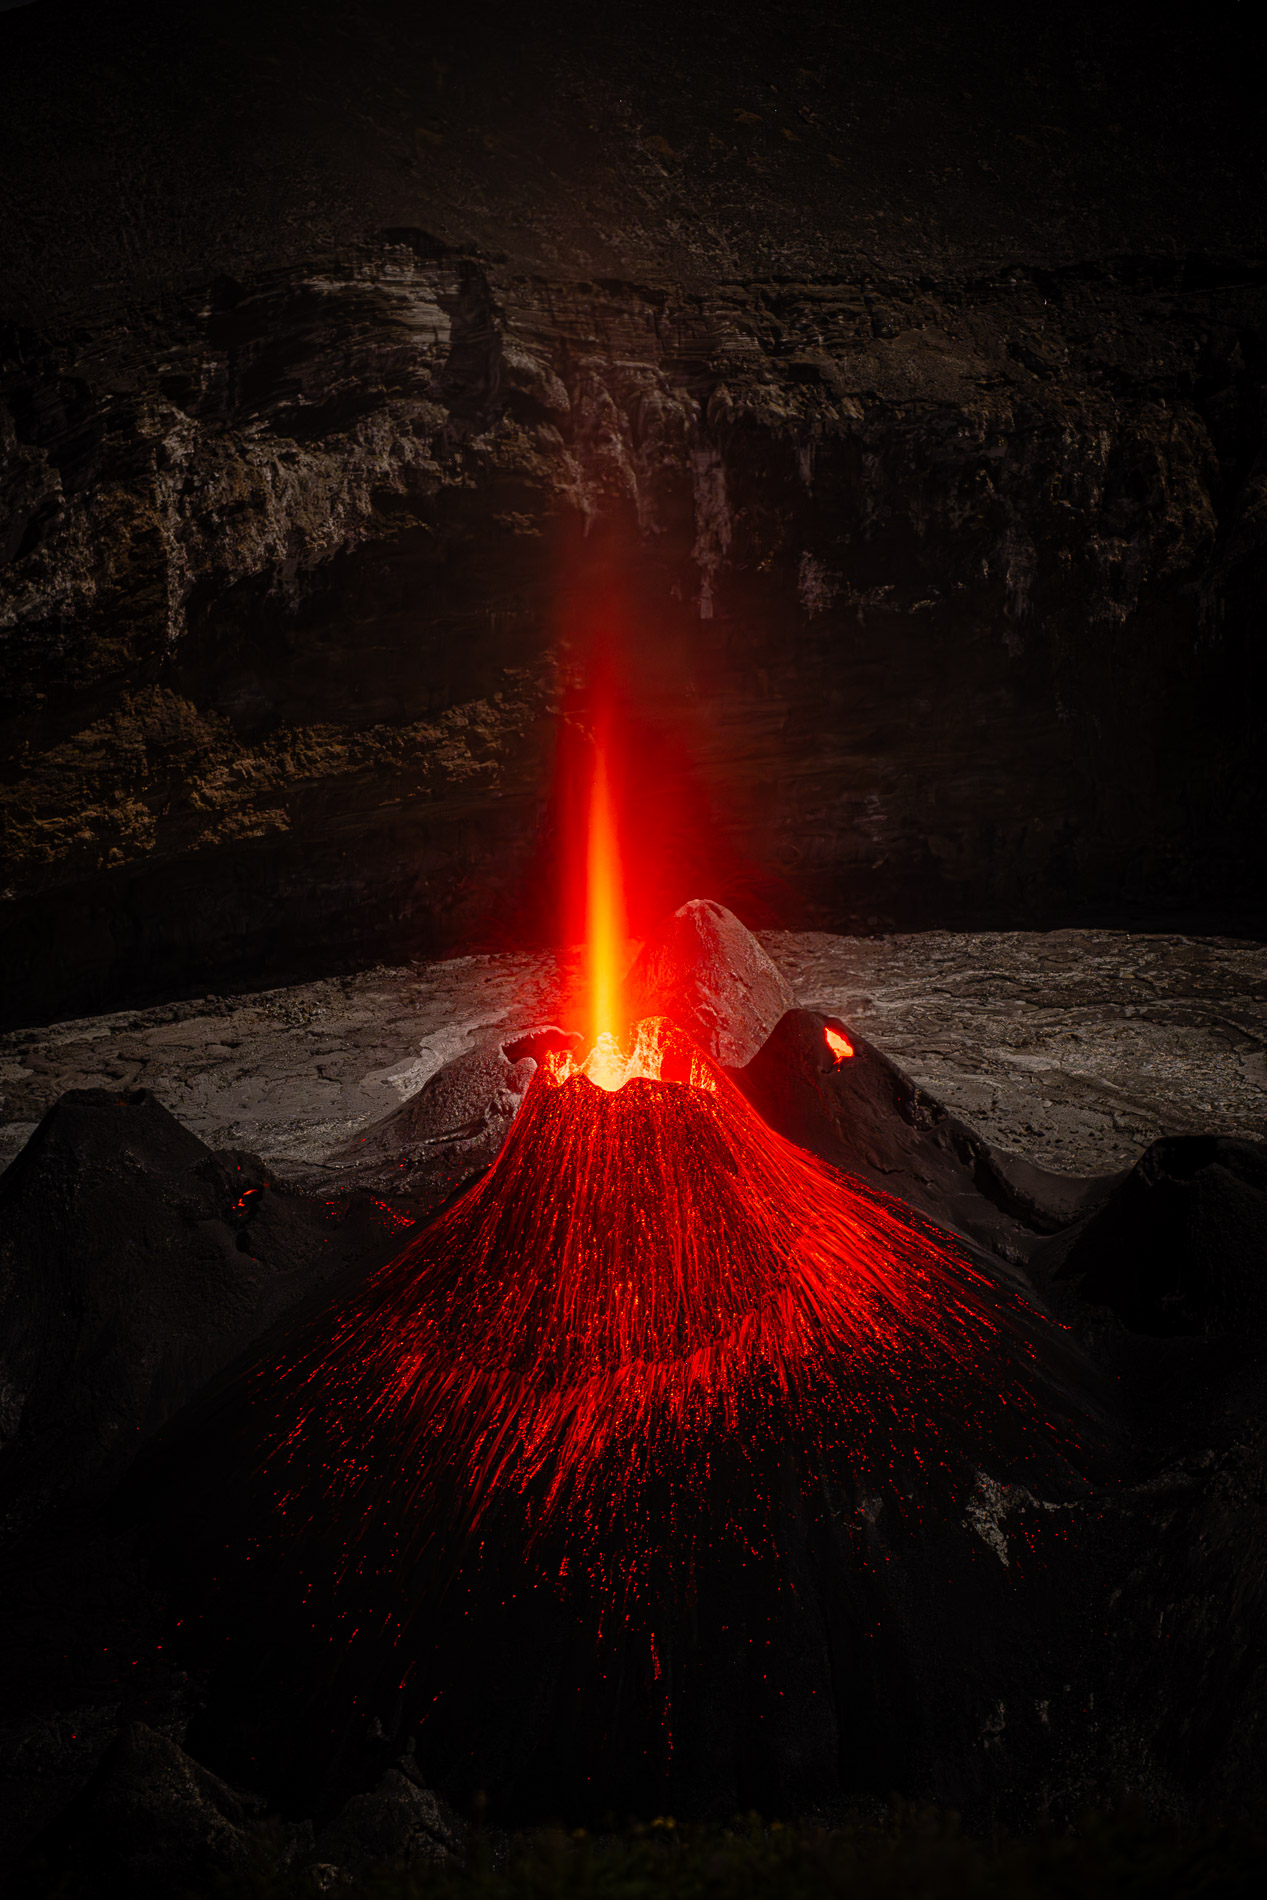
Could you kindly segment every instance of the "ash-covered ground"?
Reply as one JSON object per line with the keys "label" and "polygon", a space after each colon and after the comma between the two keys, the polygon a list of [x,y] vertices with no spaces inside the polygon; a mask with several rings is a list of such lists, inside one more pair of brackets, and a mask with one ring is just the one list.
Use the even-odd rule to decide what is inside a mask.
{"label": "ash-covered ground", "polygon": [[[1267,1132],[1267,944],[1240,939],[1065,929],[1053,932],[961,933],[941,931],[868,938],[770,931],[761,938],[802,1004],[840,1015],[993,1144],[1054,1170],[1089,1176],[1129,1165],[1158,1135],[1212,1132],[1262,1139]],[[207,997],[14,1032],[0,1040],[0,1163],[8,1164],[61,1092],[84,1087],[147,1088],[209,1146],[248,1148],[285,1173],[287,1162],[307,1169],[414,1093],[443,1065],[496,1030],[551,1018],[576,966],[573,957],[527,952],[454,958],[228,997]]]}

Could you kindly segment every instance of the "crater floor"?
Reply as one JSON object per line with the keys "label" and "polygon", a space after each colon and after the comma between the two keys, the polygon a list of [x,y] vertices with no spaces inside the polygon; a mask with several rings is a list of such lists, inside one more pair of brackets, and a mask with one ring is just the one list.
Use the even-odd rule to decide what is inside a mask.
{"label": "crater floor", "polygon": [[[793,985],[797,1002],[841,1015],[993,1143],[1048,1167],[1084,1175],[1126,1166],[1158,1135],[1208,1132],[1267,1138],[1267,944],[1249,940],[1065,929],[1048,933],[916,933],[867,939],[820,933],[763,933],[763,943]],[[542,952],[460,957],[228,997],[210,997],[71,1021],[0,1037],[0,1165],[8,1165],[51,1102],[67,1088],[146,1087],[210,1145],[250,1148],[278,1167],[313,1163],[420,1087],[444,1062],[474,1046],[485,1032],[550,1020],[575,968],[570,959]]]}

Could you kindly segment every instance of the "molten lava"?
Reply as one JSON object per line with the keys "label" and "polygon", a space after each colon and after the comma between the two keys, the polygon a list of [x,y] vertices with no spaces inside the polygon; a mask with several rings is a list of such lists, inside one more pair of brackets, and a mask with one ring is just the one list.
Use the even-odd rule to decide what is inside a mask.
{"label": "molten lava", "polygon": [[853,1056],[854,1052],[852,1044],[844,1037],[829,1026],[825,1026],[824,1035],[826,1044],[835,1058],[835,1066],[839,1067],[844,1060]]}

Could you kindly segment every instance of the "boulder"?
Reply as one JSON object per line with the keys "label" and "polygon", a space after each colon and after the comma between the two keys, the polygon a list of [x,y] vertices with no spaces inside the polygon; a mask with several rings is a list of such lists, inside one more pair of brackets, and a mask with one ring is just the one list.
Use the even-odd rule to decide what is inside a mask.
{"label": "boulder", "polygon": [[415,1094],[329,1155],[321,1174],[329,1187],[359,1186],[403,1198],[416,1214],[428,1212],[444,1203],[491,1166],[518,1111],[539,1060],[548,1049],[578,1046],[581,1039],[552,1025],[539,1025],[500,1035],[444,1064]]}
{"label": "boulder", "polygon": [[394,1767],[370,1790],[354,1795],[316,1838],[317,1864],[359,1874],[387,1866],[407,1867],[449,1859],[458,1843],[459,1829],[456,1820],[432,1790],[420,1786],[402,1767]]}
{"label": "boulder", "polygon": [[264,1823],[262,1801],[234,1789],[196,1762],[175,1742],[138,1722],[124,1728],[84,1790],[44,1833],[30,1857],[32,1866],[79,1895],[127,1893],[130,1900],[163,1899],[215,1874],[237,1876],[286,1867],[311,1839],[310,1829]]}
{"label": "boulder", "polygon": [[390,1249],[391,1240],[365,1219],[334,1219],[322,1203],[280,1188],[257,1157],[234,1151],[213,1152],[147,1092],[69,1091],[53,1106],[0,1181],[0,1504],[11,1536],[52,1504],[92,1500],[108,1491],[143,1442],[287,1308],[347,1260]]}
{"label": "boulder", "polygon": [[759,943],[734,914],[713,900],[695,899],[683,905],[648,938],[625,983],[626,1007],[631,1020],[666,1014],[688,1031],[707,1053],[726,1066],[739,1067],[749,1062],[793,1002],[792,990]]}

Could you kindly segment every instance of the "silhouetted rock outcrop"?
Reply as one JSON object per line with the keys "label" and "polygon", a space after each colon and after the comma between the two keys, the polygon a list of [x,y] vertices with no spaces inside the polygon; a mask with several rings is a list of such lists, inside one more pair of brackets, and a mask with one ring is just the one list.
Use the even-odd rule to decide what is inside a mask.
{"label": "silhouetted rock outcrop", "polygon": [[0,1180],[0,1368],[3,1378],[3,1447],[0,1451],[0,1506],[9,1535],[53,1506],[104,1497],[146,1439],[282,1312],[347,1260],[391,1243],[362,1207],[336,1223],[322,1203],[280,1190],[256,1156],[210,1151],[147,1092],[84,1090],[63,1095]]}
{"label": "silhouetted rock outcrop", "polygon": [[1096,1217],[1049,1243],[1042,1258],[1045,1269],[1075,1283],[1084,1302],[1109,1308],[1133,1332],[1166,1336],[1255,1336],[1267,1329],[1267,1144],[1210,1135],[1154,1141]]}
{"label": "silhouetted rock outcrop", "polygon": [[[1107,1197],[1120,1176],[1083,1179],[1043,1170],[997,1150],[840,1019],[801,1009],[788,1011],[750,1063],[734,1071],[734,1079],[768,1123],[789,1140],[923,1211],[931,1218],[1007,1259],[1024,1260],[1038,1238],[1063,1228]],[[853,1055],[839,1060],[823,1033],[830,1027],[845,1033]]]}
{"label": "silhouetted rock outcrop", "polygon": [[161,1900],[218,1875],[245,1877],[287,1867],[311,1842],[311,1829],[263,1825],[264,1802],[232,1788],[193,1760],[175,1743],[138,1722],[125,1728],[107,1752],[89,1784],[36,1846],[31,1857],[55,1886],[62,1880],[72,1891],[104,1900],[125,1892],[142,1900]]}

